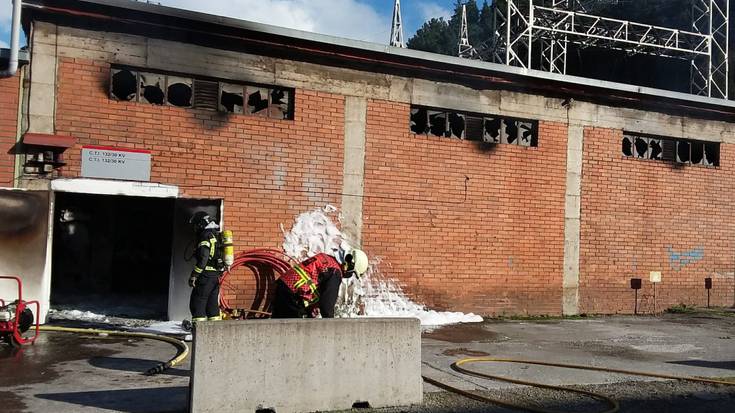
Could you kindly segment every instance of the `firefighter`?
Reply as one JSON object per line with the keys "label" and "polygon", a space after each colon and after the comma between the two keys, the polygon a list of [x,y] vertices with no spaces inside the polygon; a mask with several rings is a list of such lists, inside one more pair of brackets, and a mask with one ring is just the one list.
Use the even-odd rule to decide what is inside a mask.
{"label": "firefighter", "polygon": [[208,320],[221,320],[219,305],[220,277],[225,269],[222,257],[222,249],[219,244],[219,227],[206,212],[197,212],[191,218],[189,222],[194,228],[197,238],[197,244],[195,252],[196,263],[189,279],[189,285],[193,288],[190,299],[190,309],[193,322]]}
{"label": "firefighter", "polygon": [[276,281],[276,288],[273,306],[272,318],[314,318],[320,314],[324,318],[333,318],[340,285],[343,278],[349,278],[355,275],[360,276],[368,269],[368,259],[365,253],[358,249],[341,249],[334,257],[324,253],[317,254],[295,266]]}

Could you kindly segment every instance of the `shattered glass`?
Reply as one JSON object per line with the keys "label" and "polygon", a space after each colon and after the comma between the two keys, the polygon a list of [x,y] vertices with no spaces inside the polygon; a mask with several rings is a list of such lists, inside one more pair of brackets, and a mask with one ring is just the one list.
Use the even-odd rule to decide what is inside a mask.
{"label": "shattered glass", "polygon": [[269,90],[266,88],[252,87],[248,86],[247,89],[247,113],[262,116],[267,116],[269,104]]}
{"label": "shattered glass", "polygon": [[244,101],[243,97],[244,91],[244,87],[241,85],[224,83],[220,83],[219,111],[223,112],[241,114],[244,112]]}
{"label": "shattered glass", "polygon": [[132,71],[125,69],[113,69],[111,72],[110,96],[113,100],[124,101],[132,101],[136,100],[137,92],[137,72]]}
{"label": "shattered glass", "polygon": [[139,75],[139,101],[145,103],[159,105],[163,105],[165,101],[165,92],[166,76],[161,74],[140,72]]}

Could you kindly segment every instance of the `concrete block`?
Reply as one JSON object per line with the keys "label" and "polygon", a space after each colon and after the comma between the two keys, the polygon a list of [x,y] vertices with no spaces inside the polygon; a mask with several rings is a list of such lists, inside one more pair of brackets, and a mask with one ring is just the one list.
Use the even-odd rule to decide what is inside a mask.
{"label": "concrete block", "polygon": [[463,86],[419,79],[413,79],[412,104],[463,111],[477,112],[487,114],[499,114],[500,108],[500,92],[489,90],[476,90]]}
{"label": "concrete block", "polygon": [[33,53],[33,76],[34,84],[42,84],[55,85],[56,73],[56,56],[52,55],[37,53]]}
{"label": "concrete block", "polygon": [[418,319],[392,319],[369,318],[365,319],[312,319],[256,320],[199,323],[195,326],[193,343],[190,410],[194,412],[239,413],[255,412],[260,409],[271,409],[278,413],[306,412],[350,409],[354,403],[368,403],[373,407],[399,406],[420,403],[422,398],[420,325]]}
{"label": "concrete block", "polygon": [[30,98],[29,109],[29,115],[49,116],[53,117],[55,112],[55,98],[56,86],[52,84],[38,83],[34,83]]}

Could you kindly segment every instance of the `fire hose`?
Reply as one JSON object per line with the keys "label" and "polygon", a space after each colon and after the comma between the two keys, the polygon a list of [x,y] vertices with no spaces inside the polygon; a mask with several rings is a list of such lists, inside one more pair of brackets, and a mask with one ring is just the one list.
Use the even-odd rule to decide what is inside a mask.
{"label": "fire hose", "polygon": [[145,375],[152,375],[160,373],[167,369],[175,366],[184,360],[187,356],[189,352],[187,344],[182,340],[162,335],[147,333],[97,329],[75,328],[52,326],[44,326],[39,327],[40,331],[100,335],[105,335],[123,337],[149,339],[165,342],[174,345],[177,349],[177,354],[172,358],[166,362],[162,362],[146,371]]}
{"label": "fire hose", "polygon": [[240,310],[233,308],[229,303],[224,293],[220,295],[220,308],[232,318],[245,317],[249,314],[253,314],[257,316],[270,316],[271,297],[268,293],[272,288],[274,282],[289,270],[295,262],[281,251],[273,249],[258,249],[240,253],[236,255],[233,263],[229,270],[223,273],[220,282],[223,289],[231,293],[237,291],[230,281],[233,272],[242,267],[246,267],[254,273],[256,281],[256,295],[250,309]]}
{"label": "fire hose", "polygon": [[[460,373],[486,379],[501,381],[515,384],[547,389],[570,392],[588,396],[594,399],[605,402],[610,408],[600,413],[614,413],[619,411],[620,405],[616,400],[601,394],[565,386],[559,386],[508,378],[479,372],[462,367],[462,365],[474,363],[489,362],[515,363],[593,371],[663,379],[685,381],[708,384],[735,386],[735,382],[686,376],[678,376],[636,371],[560,363],[554,363],[531,360],[484,357],[480,358],[468,358],[462,359],[452,364],[451,368]],[[454,387],[422,375],[423,380],[430,384],[456,394],[478,401],[494,404],[513,409],[528,411],[536,413],[560,413],[558,412],[527,406],[520,405],[502,400],[480,395]]]}

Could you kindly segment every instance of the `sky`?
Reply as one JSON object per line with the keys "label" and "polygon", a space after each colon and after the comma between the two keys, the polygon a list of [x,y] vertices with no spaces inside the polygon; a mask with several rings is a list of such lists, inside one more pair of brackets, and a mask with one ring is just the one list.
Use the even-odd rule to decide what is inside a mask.
{"label": "sky", "polygon": [[[388,43],[390,34],[393,0],[206,0],[155,0],[162,5],[181,8],[308,31],[380,43]],[[401,5],[404,24],[404,36],[407,41],[425,21],[433,17],[448,17],[455,0],[402,0]],[[10,40],[10,20],[12,8],[10,0],[0,0],[0,47],[6,47]]]}

